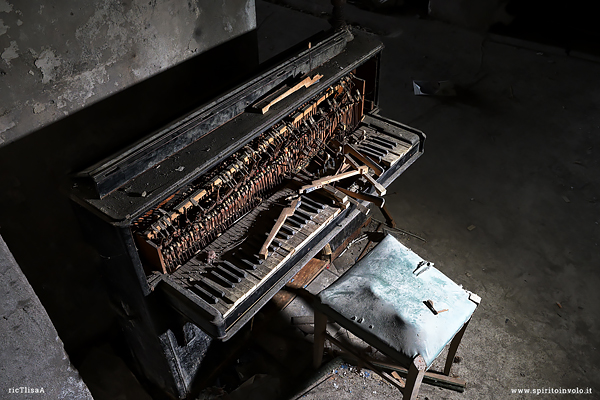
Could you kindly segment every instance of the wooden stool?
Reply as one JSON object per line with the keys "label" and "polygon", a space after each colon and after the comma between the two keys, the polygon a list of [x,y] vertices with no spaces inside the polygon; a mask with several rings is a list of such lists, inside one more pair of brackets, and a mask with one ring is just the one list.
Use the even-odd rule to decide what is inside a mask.
{"label": "wooden stool", "polygon": [[320,366],[323,354],[327,320],[334,321],[409,370],[403,392],[403,399],[416,399],[425,372],[449,342],[451,343],[445,365],[444,374],[449,376],[455,354],[472,315],[481,299],[476,295],[463,289],[394,238],[388,235],[366,256],[329,287],[320,292],[315,303],[314,367]]}

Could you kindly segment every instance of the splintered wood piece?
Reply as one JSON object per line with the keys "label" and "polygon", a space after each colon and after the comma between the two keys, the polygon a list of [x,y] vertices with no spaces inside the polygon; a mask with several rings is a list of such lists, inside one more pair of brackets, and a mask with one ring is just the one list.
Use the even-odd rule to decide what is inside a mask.
{"label": "splintered wood piece", "polygon": [[321,189],[323,190],[328,197],[332,198],[338,207],[345,209],[349,206],[348,201],[348,196],[343,193],[336,188],[328,185],[324,185]]}
{"label": "splintered wood piece", "polygon": [[341,173],[334,175],[324,177],[317,180],[312,181],[312,183],[308,185],[303,186],[299,189],[299,193],[302,194],[322,187],[333,182],[339,181],[356,175],[364,175],[368,173],[368,166],[357,166],[356,170]]}
{"label": "splintered wood piece", "polygon": [[385,218],[388,225],[389,226],[393,228],[396,228],[396,224],[391,214],[387,208],[385,204],[380,207],[383,215],[384,215]]}
{"label": "splintered wood piece", "polygon": [[345,144],[343,150],[345,154],[351,154],[364,164],[373,170],[375,175],[380,176],[384,171],[376,164],[369,159],[353,146],[348,144]]}
{"label": "splintered wood piece", "polygon": [[[387,192],[387,190],[380,184],[379,184],[371,174],[367,172],[367,173],[363,174],[364,176],[367,180],[375,189],[379,196],[384,196]],[[344,161],[351,165],[356,169],[360,168],[359,164],[348,154],[345,154],[345,156]]]}
{"label": "splintered wood piece", "polygon": [[361,200],[369,201],[379,207],[386,220],[386,222],[390,227],[395,228],[396,226],[395,222],[391,214],[388,210],[385,204],[385,199],[381,197],[375,196],[368,194],[358,192],[354,192],[350,190],[339,187],[335,188],[351,197]]}
{"label": "splintered wood piece", "polygon": [[253,107],[258,110],[264,115],[271,107],[277,103],[300,89],[305,87],[308,88],[324,76],[317,73],[314,77],[307,77],[303,79],[295,85],[293,87],[289,88],[286,86],[267,97],[254,104]]}
{"label": "splintered wood piece", "polygon": [[167,271],[161,250],[158,246],[151,241],[146,239],[145,237],[139,234],[135,234],[135,239],[138,250],[141,255],[146,263],[143,265],[148,265],[155,270],[166,274]]}
{"label": "splintered wood piece", "polygon": [[387,194],[387,189],[380,184],[379,184],[371,174],[367,173],[368,174],[364,174],[364,176],[369,183],[374,187],[379,196],[383,196]]}
{"label": "splintered wood piece", "polygon": [[268,248],[287,218],[287,217],[292,216],[294,212],[299,205],[300,199],[296,199],[292,201],[290,206],[283,209],[275,224],[269,234],[265,242],[257,255],[263,259],[266,259],[268,255]]}
{"label": "splintered wood piece", "polygon": [[297,295],[295,291],[298,289],[304,288],[310,284],[325,268],[329,266],[329,261],[320,260],[320,259],[313,258],[288,282],[286,284],[285,288],[280,290],[272,299],[271,301],[277,308],[279,310],[283,309],[296,298]]}
{"label": "splintered wood piece", "polygon": [[350,197],[348,197],[348,201],[352,204],[356,206],[359,211],[365,215],[369,215],[370,211],[371,211],[370,208],[366,207],[361,204],[356,200]]}
{"label": "splintered wood piece", "polygon": [[347,195],[356,199],[368,201],[374,204],[380,208],[383,208],[385,204],[385,199],[380,197],[368,194],[358,192],[354,192],[348,189],[337,187],[336,189]]}

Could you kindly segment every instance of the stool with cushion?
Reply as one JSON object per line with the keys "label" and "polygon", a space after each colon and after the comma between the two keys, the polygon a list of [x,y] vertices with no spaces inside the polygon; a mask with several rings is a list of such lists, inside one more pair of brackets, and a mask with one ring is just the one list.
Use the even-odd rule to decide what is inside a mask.
{"label": "stool with cushion", "polygon": [[444,375],[449,375],[455,354],[469,321],[480,300],[478,296],[465,290],[399,242],[392,236],[388,235],[369,253],[329,287],[320,292],[315,303],[315,341],[314,360],[315,366],[321,365],[327,320],[334,321],[409,370],[403,394],[403,399],[416,399],[423,375],[447,344],[451,342],[444,370]]}

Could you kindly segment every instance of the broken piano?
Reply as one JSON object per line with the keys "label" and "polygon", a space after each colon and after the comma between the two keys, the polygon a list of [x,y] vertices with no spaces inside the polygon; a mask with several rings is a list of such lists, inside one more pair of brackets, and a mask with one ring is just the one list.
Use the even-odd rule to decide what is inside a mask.
{"label": "broken piano", "polygon": [[[425,135],[417,130],[378,115],[379,68],[382,45],[374,37],[344,30],[309,44],[295,54],[197,110],[117,154],[79,173],[73,198],[79,206],[81,217],[104,262],[133,352],[147,378],[181,397],[188,391],[203,350],[194,355],[192,337],[203,335],[211,340],[227,341],[244,326],[279,289],[328,243],[334,250],[367,220],[370,204],[380,208],[392,224],[384,202],[385,189],[423,153]],[[147,364],[166,358],[171,377],[166,378]],[[173,323],[173,314],[178,316],[181,326]],[[176,340],[183,330],[184,341]]]}

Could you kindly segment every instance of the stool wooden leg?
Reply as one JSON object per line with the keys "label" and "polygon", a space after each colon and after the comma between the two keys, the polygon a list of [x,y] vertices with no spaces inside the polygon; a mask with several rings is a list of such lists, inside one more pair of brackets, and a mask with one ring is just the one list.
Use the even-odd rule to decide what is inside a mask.
{"label": "stool wooden leg", "polygon": [[315,369],[320,367],[322,361],[324,350],[324,346],[326,331],[327,320],[327,316],[319,311],[315,310],[314,313],[314,336],[313,359],[313,365]]}
{"label": "stool wooden leg", "polygon": [[455,336],[452,341],[450,345],[448,354],[446,360],[444,371],[444,375],[449,376],[457,350],[459,346],[463,336],[470,321],[470,320],[465,323],[461,329]]}
{"label": "stool wooden leg", "polygon": [[406,384],[403,393],[403,400],[416,400],[427,366],[422,356],[418,355],[412,362],[409,368],[406,380]]}

